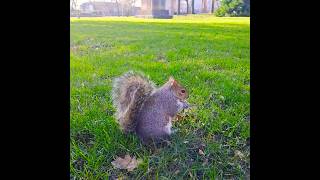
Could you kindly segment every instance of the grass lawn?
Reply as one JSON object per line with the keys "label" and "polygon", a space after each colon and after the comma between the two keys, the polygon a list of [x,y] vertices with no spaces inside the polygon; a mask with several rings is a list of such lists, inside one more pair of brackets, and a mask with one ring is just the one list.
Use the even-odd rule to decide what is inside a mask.
{"label": "grass lawn", "polygon": [[[71,153],[70,158],[71,176],[77,179],[113,179],[117,178],[144,179],[244,179],[249,178],[250,166],[250,30],[250,18],[220,18],[207,15],[176,16],[172,19],[140,19],[132,17],[90,18],[71,19],[70,69],[71,75],[71,107],[70,111],[71,121]],[[183,119],[173,125],[180,130],[172,138],[171,144],[157,149],[150,149],[143,146],[135,135],[124,135],[120,130],[113,116],[114,110],[112,106],[110,95],[112,79],[130,70],[138,70],[143,72],[147,75],[159,86],[166,82],[171,75],[183,84],[189,91],[189,103],[194,105],[194,108],[182,114]],[[123,156],[129,154],[143,160],[142,164],[131,172],[113,168],[111,162],[118,156]],[[199,149],[205,153],[199,153]]]}

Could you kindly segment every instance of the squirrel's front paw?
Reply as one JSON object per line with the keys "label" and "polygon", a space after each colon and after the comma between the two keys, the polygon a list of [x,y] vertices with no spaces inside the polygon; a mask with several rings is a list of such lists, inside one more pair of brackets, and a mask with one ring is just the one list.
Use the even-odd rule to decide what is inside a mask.
{"label": "squirrel's front paw", "polygon": [[175,128],[171,130],[171,134],[174,134],[178,132],[178,130],[179,129]]}

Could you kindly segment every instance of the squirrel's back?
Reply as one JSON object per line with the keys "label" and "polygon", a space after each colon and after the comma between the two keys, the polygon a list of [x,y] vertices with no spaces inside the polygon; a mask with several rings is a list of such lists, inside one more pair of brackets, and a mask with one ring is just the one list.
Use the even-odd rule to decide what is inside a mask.
{"label": "squirrel's back", "polygon": [[112,98],[113,104],[116,109],[116,117],[122,129],[126,132],[130,132],[134,131],[137,123],[137,121],[135,116],[141,107],[146,98],[148,98],[153,91],[155,90],[155,86],[153,82],[152,82],[145,76],[141,73],[131,71],[119,77],[114,79],[112,91]]}

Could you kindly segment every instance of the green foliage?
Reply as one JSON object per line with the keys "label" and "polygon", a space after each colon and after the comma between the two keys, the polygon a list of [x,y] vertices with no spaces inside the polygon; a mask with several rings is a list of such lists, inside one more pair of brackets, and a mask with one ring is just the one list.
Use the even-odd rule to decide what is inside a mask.
{"label": "green foliage", "polygon": [[250,16],[250,0],[221,0],[221,6],[216,10],[215,15],[219,17],[228,16]]}

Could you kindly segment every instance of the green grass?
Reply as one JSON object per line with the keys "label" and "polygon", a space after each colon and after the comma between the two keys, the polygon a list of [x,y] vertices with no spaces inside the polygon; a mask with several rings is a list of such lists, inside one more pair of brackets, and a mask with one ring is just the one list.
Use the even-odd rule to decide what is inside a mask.
{"label": "green grass", "polygon": [[[250,110],[250,18],[219,18],[205,15],[175,17],[171,19],[140,19],[131,17],[123,18],[91,18],[71,19],[71,42],[70,46],[71,80],[71,107],[70,111],[71,119],[71,176],[77,179],[113,179],[117,178],[144,179],[244,179],[249,177],[250,167]],[[182,121],[173,125],[180,129],[173,137],[170,145],[154,150],[143,146],[135,135],[125,135],[120,131],[113,115],[115,110],[112,106],[110,95],[112,79],[130,70],[138,70],[143,72],[147,75],[159,86],[167,81],[170,75],[174,76],[180,82],[189,90],[190,96],[188,101],[194,105],[193,109],[186,112]],[[121,156],[127,153],[143,160],[142,164],[132,172],[114,169],[111,163],[117,156]],[[242,157],[236,156],[238,150],[242,153]],[[199,149],[203,150],[204,156],[198,153]]]}

